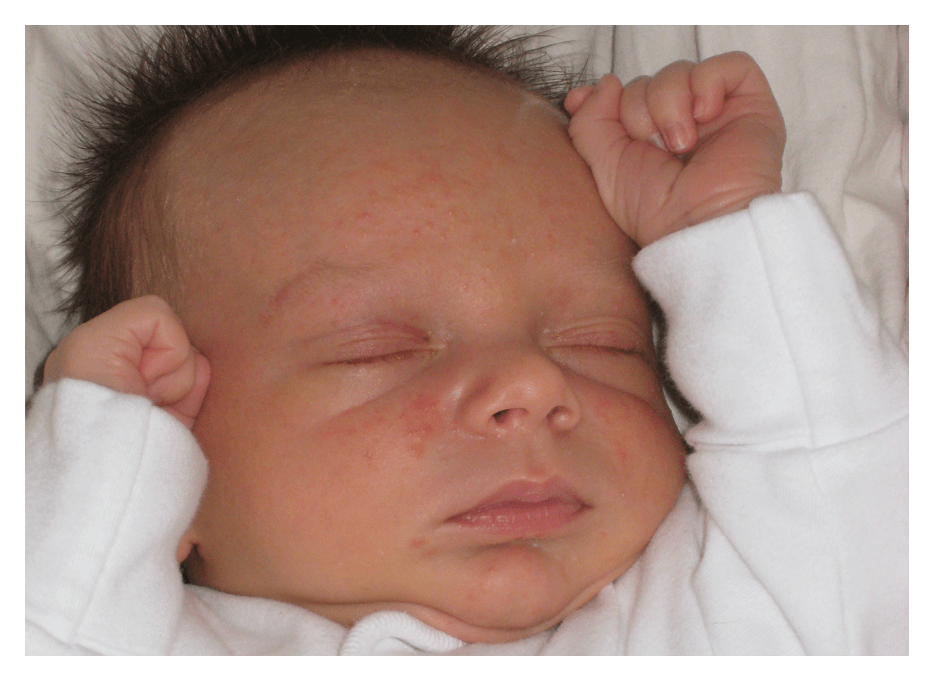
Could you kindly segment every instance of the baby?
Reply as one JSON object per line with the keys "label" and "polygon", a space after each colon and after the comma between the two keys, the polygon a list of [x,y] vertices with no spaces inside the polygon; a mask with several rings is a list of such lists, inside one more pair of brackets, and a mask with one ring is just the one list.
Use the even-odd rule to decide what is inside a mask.
{"label": "baby", "polygon": [[[172,653],[361,652],[905,652],[907,648],[907,375],[904,358],[863,304],[842,255],[812,199],[780,196],[783,120],[763,74],[747,55],[733,52],[695,65],[681,62],[623,87],[612,75],[566,95],[567,117],[527,82],[455,47],[461,33],[426,30],[455,44],[447,53],[376,41],[258,62],[202,89],[149,132],[108,202],[124,224],[133,271],[122,303],[79,307],[86,320],[51,353],[27,426],[27,650],[34,652]],[[668,317],[671,374],[704,417],[689,433],[691,482],[686,484],[686,446],[666,404],[646,297],[633,269],[637,271]]]}

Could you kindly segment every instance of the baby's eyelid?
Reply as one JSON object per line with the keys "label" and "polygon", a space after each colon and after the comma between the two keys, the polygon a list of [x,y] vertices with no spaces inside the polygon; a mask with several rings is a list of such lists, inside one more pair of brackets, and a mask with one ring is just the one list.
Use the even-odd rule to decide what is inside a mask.
{"label": "baby's eyelid", "polygon": [[640,349],[636,343],[631,343],[611,342],[609,343],[599,342],[593,343],[575,343],[562,346],[571,349],[579,349],[591,351],[606,352],[616,354],[631,354],[638,353]]}
{"label": "baby's eyelid", "polygon": [[433,355],[435,351],[431,349],[420,348],[418,349],[413,349],[382,353],[370,354],[365,354],[360,356],[329,362],[329,364],[339,364],[356,365],[375,364],[385,362],[402,361],[410,359],[414,359],[417,355],[424,353]]}
{"label": "baby's eyelid", "polygon": [[440,350],[438,344],[430,342],[431,338],[427,334],[419,338],[403,337],[370,338],[341,344],[333,348],[328,354],[327,360],[323,364],[334,365],[361,365],[381,363],[398,362],[419,358],[427,358],[434,357]]}
{"label": "baby's eyelid", "polygon": [[553,346],[547,350],[550,354],[573,353],[589,353],[602,354],[612,356],[627,356],[636,355],[640,356],[644,355],[644,349],[641,344],[635,343],[570,343]]}
{"label": "baby's eyelid", "polygon": [[547,332],[543,341],[546,346],[558,348],[563,347],[583,347],[602,348],[607,350],[642,351],[648,342],[644,333],[633,324],[629,323],[620,325],[615,323],[610,326],[599,325],[594,328],[580,328],[563,330],[557,333]]}

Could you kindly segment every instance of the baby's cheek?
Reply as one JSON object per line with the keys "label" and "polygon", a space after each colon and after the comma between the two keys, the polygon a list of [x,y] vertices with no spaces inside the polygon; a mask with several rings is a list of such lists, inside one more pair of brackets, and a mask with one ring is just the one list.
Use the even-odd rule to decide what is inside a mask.
{"label": "baby's cheek", "polygon": [[389,418],[381,414],[373,414],[364,419],[344,418],[334,419],[319,431],[319,437],[311,437],[309,445],[312,449],[327,453],[333,465],[340,468],[354,467],[356,461],[361,461],[372,471],[379,467],[378,454],[381,450],[380,441],[388,426]]}
{"label": "baby's cheek", "polygon": [[[309,449],[328,461],[319,461],[319,465],[329,465],[332,474],[339,475],[342,469],[356,470],[359,463],[365,463],[370,471],[396,475],[421,461],[443,425],[438,398],[426,393],[420,393],[410,400],[375,401],[329,419],[316,428],[310,429],[306,436]],[[300,419],[290,423],[281,423],[282,432],[298,433],[303,429]]]}
{"label": "baby's cheek", "polygon": [[685,449],[681,436],[667,412],[667,405],[661,404],[666,413],[659,413],[659,406],[644,398],[628,393],[607,389],[599,389],[592,393],[586,403],[586,407],[596,429],[603,434],[610,448],[631,479],[661,478],[671,481],[672,486],[679,486],[681,482]]}
{"label": "baby's cheek", "polygon": [[651,431],[657,427],[656,420],[650,417],[655,413],[650,403],[641,397],[630,393],[608,388],[597,388],[586,402],[585,415],[591,419],[598,430],[602,432],[616,445],[616,449],[631,447],[633,439],[639,441],[649,436]]}
{"label": "baby's cheek", "polygon": [[615,391],[603,390],[593,392],[587,406],[591,412],[591,417],[601,425],[606,425],[614,423],[620,416],[622,409],[619,396]]}
{"label": "baby's cheek", "polygon": [[433,440],[441,425],[441,415],[437,398],[425,393],[420,393],[404,408],[399,419],[399,426],[401,433],[402,449],[410,454],[413,459],[421,459],[426,452],[428,443]]}

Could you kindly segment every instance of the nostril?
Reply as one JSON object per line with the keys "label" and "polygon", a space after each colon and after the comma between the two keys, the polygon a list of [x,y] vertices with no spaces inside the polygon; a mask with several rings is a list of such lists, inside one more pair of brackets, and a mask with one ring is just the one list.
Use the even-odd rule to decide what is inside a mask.
{"label": "nostril", "polygon": [[579,414],[576,410],[563,406],[555,406],[549,413],[546,420],[553,426],[563,429],[569,429],[575,426],[579,419]]}
{"label": "nostril", "polygon": [[547,417],[549,420],[553,420],[562,416],[570,411],[566,407],[560,406],[556,406],[548,413]]}
{"label": "nostril", "polygon": [[496,422],[500,424],[504,422],[508,414],[508,410],[502,410],[493,414],[493,417]]}

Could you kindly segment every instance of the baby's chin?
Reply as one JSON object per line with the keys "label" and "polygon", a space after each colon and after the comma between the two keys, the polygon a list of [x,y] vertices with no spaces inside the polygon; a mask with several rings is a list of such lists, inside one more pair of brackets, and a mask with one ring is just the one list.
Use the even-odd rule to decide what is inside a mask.
{"label": "baby's chin", "polygon": [[517,622],[516,618],[505,614],[499,624],[494,618],[486,618],[484,623],[476,623],[466,619],[461,619],[445,612],[424,606],[411,605],[407,606],[401,604],[395,608],[404,611],[432,627],[469,644],[490,644],[507,643],[527,638],[548,630],[559,624],[569,615],[590,601],[607,584],[601,584],[583,593],[555,613],[528,618],[525,622]]}
{"label": "baby's chin", "polygon": [[468,603],[458,615],[439,607],[414,603],[393,602],[315,606],[305,606],[321,615],[349,627],[367,615],[388,610],[404,612],[434,628],[468,644],[490,644],[507,643],[527,638],[548,630],[559,624],[568,616],[588,603],[604,588],[624,573],[631,561],[591,584],[569,598],[555,598],[554,593],[542,593],[534,604],[527,599],[508,607],[501,601],[494,607],[483,607],[474,602]]}

